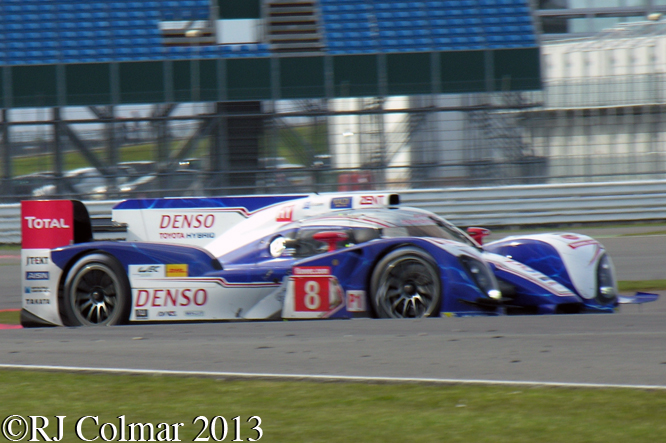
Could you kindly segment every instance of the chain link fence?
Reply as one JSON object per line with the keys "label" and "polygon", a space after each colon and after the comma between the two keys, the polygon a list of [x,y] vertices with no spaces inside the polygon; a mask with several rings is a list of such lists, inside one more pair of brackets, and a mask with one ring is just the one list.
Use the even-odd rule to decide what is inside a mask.
{"label": "chain link fence", "polygon": [[542,91],[482,93],[363,98],[138,106],[4,110],[1,129],[3,154],[2,198],[5,203],[28,198],[74,198],[94,200],[140,197],[282,193],[487,186],[498,185],[655,179],[666,178],[665,104],[661,93],[648,94],[647,90],[663,83],[663,75],[645,75],[570,81],[546,80]]}

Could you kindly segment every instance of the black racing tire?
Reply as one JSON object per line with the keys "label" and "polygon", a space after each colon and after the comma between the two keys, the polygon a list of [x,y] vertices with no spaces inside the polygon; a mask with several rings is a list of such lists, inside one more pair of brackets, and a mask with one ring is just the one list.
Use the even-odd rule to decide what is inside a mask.
{"label": "black racing tire", "polygon": [[122,324],[128,322],[131,300],[131,288],[126,274],[121,264],[114,258],[108,255],[100,253],[92,253],[81,258],[74,264],[68,273],[64,285],[62,303],[62,312],[67,324],[71,326],[100,326]]}
{"label": "black racing tire", "polygon": [[431,256],[424,251],[413,247],[402,247],[389,253],[378,262],[371,277],[370,300],[376,314],[379,318],[417,318],[435,316],[439,316],[442,295],[441,290],[441,283],[437,266]]}

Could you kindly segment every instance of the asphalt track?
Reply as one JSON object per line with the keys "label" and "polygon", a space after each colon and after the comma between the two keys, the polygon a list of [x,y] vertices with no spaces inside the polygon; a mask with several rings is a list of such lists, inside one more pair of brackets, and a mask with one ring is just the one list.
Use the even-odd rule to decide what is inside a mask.
{"label": "asphalt track", "polygon": [[[594,315],[452,318],[417,320],[371,320],[134,325],[108,328],[53,328],[0,330],[0,365],[58,366],[196,372],[200,374],[233,373],[359,377],[397,377],[405,379],[472,380],[559,383],[666,386],[666,298],[648,305],[626,307],[617,315]],[[620,280],[662,279],[666,268],[666,237],[659,235],[616,236],[614,232],[603,232],[598,235],[613,257]],[[0,263],[0,309],[20,308],[19,262],[17,258],[1,258]]]}

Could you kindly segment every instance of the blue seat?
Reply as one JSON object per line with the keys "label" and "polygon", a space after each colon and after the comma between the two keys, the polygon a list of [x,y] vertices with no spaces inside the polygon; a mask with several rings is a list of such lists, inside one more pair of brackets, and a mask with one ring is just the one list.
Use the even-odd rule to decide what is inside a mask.
{"label": "blue seat", "polygon": [[25,35],[25,33],[17,32],[10,32],[6,34],[7,38],[7,40],[23,40]]}
{"label": "blue seat", "polygon": [[110,12],[110,17],[115,20],[125,20],[129,19],[129,12],[125,10],[118,11],[114,10]]}
{"label": "blue seat", "polygon": [[125,28],[126,29],[130,28],[129,23],[129,21],[120,20],[118,21],[114,21],[108,22],[110,27],[114,28],[115,29],[121,29]]}
{"label": "blue seat", "polygon": [[110,31],[106,29],[98,29],[94,31],[94,38],[103,39],[108,39],[111,35],[111,31]]}
{"label": "blue seat", "polygon": [[75,19],[81,21],[88,21],[93,20],[93,16],[92,13],[88,12],[79,12],[74,14]]}
{"label": "blue seat", "polygon": [[58,21],[65,22],[70,22],[76,20],[76,14],[72,14],[71,12],[59,12],[58,15]]}
{"label": "blue seat", "polygon": [[67,50],[63,50],[62,53],[65,58],[70,58],[70,59],[79,57],[80,55],[80,51],[76,49],[65,49]]}
{"label": "blue seat", "polygon": [[27,48],[27,46],[25,42],[21,41],[13,41],[15,42],[10,42],[7,44],[7,48],[11,50],[22,50]]}
{"label": "blue seat", "polygon": [[485,17],[482,19],[482,23],[486,25],[491,25],[498,24],[502,23],[502,20],[498,17],[493,16],[491,17]]}

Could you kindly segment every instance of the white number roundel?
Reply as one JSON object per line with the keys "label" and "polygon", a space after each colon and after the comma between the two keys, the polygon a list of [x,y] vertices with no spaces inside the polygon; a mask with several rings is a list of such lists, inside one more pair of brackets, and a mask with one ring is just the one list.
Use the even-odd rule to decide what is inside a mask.
{"label": "white number roundel", "polygon": [[311,310],[315,310],[319,308],[321,304],[321,299],[319,294],[320,290],[320,287],[318,282],[310,280],[306,282],[305,287],[305,292],[306,292],[304,300],[306,307]]}

